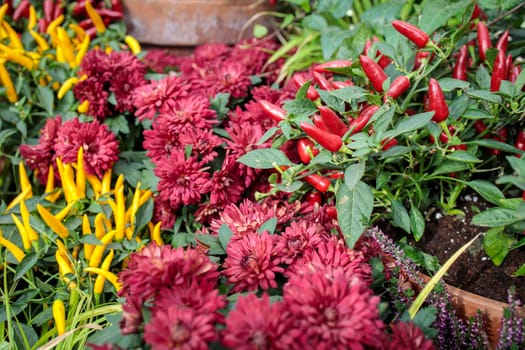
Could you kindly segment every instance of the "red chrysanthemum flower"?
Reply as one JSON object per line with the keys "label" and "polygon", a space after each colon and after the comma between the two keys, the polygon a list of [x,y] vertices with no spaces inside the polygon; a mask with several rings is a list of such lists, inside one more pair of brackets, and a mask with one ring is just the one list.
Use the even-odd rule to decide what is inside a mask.
{"label": "red chrysanthemum flower", "polygon": [[174,53],[164,49],[157,49],[153,48],[148,50],[143,58],[144,62],[148,68],[158,73],[164,73],[177,67],[178,67],[185,58],[185,57],[176,56]]}
{"label": "red chrysanthemum flower", "polygon": [[197,94],[177,99],[174,103],[169,105],[169,108],[165,108],[161,113],[160,117],[166,118],[167,122],[167,126],[172,132],[177,133],[183,131],[187,128],[195,128],[208,129],[218,122],[216,112],[210,108],[210,102],[208,98],[202,95]]}
{"label": "red chrysanthemum flower", "polygon": [[209,179],[210,175],[207,171],[207,168],[202,166],[202,163],[197,161],[196,157],[191,157],[186,159],[183,149],[177,149],[172,151],[171,156],[158,162],[154,172],[159,179],[158,187],[159,195],[163,201],[168,201],[173,208],[177,208],[182,204],[186,205],[195,204],[199,202],[203,194],[208,193],[212,187]]}
{"label": "red chrysanthemum flower", "polygon": [[192,149],[192,154],[196,155],[201,162],[207,163],[215,159],[218,154],[215,149],[225,142],[224,140],[214,134],[213,130],[209,129],[189,128],[187,130],[179,135],[179,140],[182,146],[191,145]]}
{"label": "red chrysanthemum flower", "polygon": [[195,64],[200,67],[204,67],[215,66],[225,60],[229,56],[231,49],[230,47],[222,43],[208,43],[197,46],[195,49],[193,56]]}
{"label": "red chrysanthemum flower", "polygon": [[212,186],[210,193],[210,203],[215,206],[223,207],[227,204],[232,203],[236,203],[240,200],[245,189],[244,184],[239,175],[238,166],[236,159],[228,155],[226,155],[222,165],[221,170],[214,172],[211,180]]}
{"label": "red chrysanthemum flower", "polygon": [[209,347],[209,343],[217,339],[217,332],[215,326],[215,316],[212,314],[202,313],[190,308],[182,308],[176,305],[163,309],[158,309],[153,315],[149,323],[145,326],[144,333],[144,341],[151,346],[152,350],[171,350],[175,349],[194,350],[207,350]]}
{"label": "red chrysanthemum flower", "polygon": [[133,93],[134,105],[137,109],[135,113],[139,120],[148,119],[153,119],[159,112],[172,109],[175,100],[188,95],[190,86],[183,78],[172,75],[157,81],[155,79],[149,83],[151,84],[143,85],[135,89]]}
{"label": "red chrysanthemum flower", "polygon": [[161,228],[169,229],[173,228],[176,221],[177,216],[177,212],[180,208],[176,208],[172,207],[169,201],[162,200],[158,195],[154,197],[154,201],[153,222],[161,222]]}
{"label": "red chrysanthemum flower", "polygon": [[125,301],[122,306],[123,313],[122,314],[122,318],[119,323],[122,334],[134,334],[139,332],[141,326],[143,321],[142,308],[144,301],[141,295],[128,295]]}
{"label": "red chrysanthemum flower", "polygon": [[42,184],[46,183],[49,172],[49,167],[53,166],[55,173],[55,178],[58,178],[58,172],[56,171],[55,154],[54,145],[55,145],[57,133],[62,123],[61,116],[55,116],[57,117],[47,119],[45,125],[41,130],[38,144],[34,145],[30,145],[24,144],[20,146],[20,153],[25,162],[29,167],[32,170],[36,171],[37,177]]}
{"label": "red chrysanthemum flower", "polygon": [[287,264],[291,264],[299,258],[303,256],[306,252],[314,249],[322,243],[327,241],[330,233],[325,231],[321,225],[309,222],[302,220],[304,221],[293,222],[287,227],[281,235],[279,241],[279,250],[284,262]]}
{"label": "red chrysanthemum flower", "polygon": [[355,278],[359,279],[368,286],[372,281],[372,273],[371,266],[365,262],[365,258],[361,252],[348,248],[342,240],[338,240],[332,236],[331,238],[321,242],[317,245],[316,249],[312,249],[305,251],[302,257],[297,260],[294,264],[287,269],[285,274],[288,276],[299,275],[317,266],[330,266],[335,268],[340,267],[348,280]]}
{"label": "red chrysanthemum flower", "polygon": [[77,161],[78,151],[81,146],[84,150],[84,163],[85,171],[90,174],[94,174],[101,178],[106,171],[112,168],[114,163],[118,160],[119,144],[114,133],[109,130],[106,125],[102,124],[97,120],[90,122],[83,123],[76,117],[63,123],[57,132],[54,149],[58,158],[59,156],[64,163],[74,163]]}
{"label": "red chrysanthemum flower", "polygon": [[151,158],[154,163],[158,163],[162,160],[169,159],[173,150],[183,148],[180,140],[177,134],[172,132],[172,131],[169,127],[169,121],[161,116],[153,122],[151,130],[144,130],[143,135],[144,137],[143,146],[146,151],[146,155]]}
{"label": "red chrysanthemum flower", "polygon": [[245,65],[239,62],[227,60],[214,68],[206,78],[206,81],[208,85],[208,93],[213,96],[219,93],[229,93],[234,98],[243,98],[248,96],[248,90],[251,85],[250,74]]}
{"label": "red chrysanthemum flower", "polygon": [[235,284],[231,291],[236,292],[256,290],[260,288],[264,290],[277,287],[276,280],[276,273],[281,273],[285,270],[279,266],[280,260],[277,248],[275,236],[268,234],[266,231],[262,233],[252,232],[247,233],[241,237],[236,237],[232,238],[228,245],[226,250],[227,256],[223,265],[224,269],[223,273],[227,278],[229,283]]}
{"label": "red chrysanthemum flower", "polygon": [[126,296],[140,296],[144,301],[156,296],[159,291],[163,288],[170,288],[177,285],[190,285],[194,280],[200,283],[208,283],[215,284],[218,277],[218,266],[209,259],[209,257],[193,249],[173,248],[169,246],[159,246],[152,243],[139,252],[131,254],[127,268],[123,270],[119,273],[119,278],[123,286],[119,294]]}
{"label": "red chrysanthemum flower", "polygon": [[274,51],[275,51],[280,47],[277,43],[271,39],[267,38],[263,39],[250,38],[239,42],[235,45],[231,53],[230,58],[231,60],[242,63],[247,68],[249,75],[260,74],[262,73],[262,69]]}
{"label": "red chrysanthemum flower", "polygon": [[265,292],[260,299],[254,294],[249,294],[245,296],[239,296],[235,309],[230,312],[226,320],[226,327],[223,332],[222,337],[222,344],[233,350],[271,350],[286,349],[280,338],[285,331],[289,322],[286,315],[282,302],[270,303],[270,298]]}
{"label": "red chrysanthemum flower", "polygon": [[96,77],[89,77],[86,79],[81,81],[74,86],[73,91],[75,95],[75,98],[81,102],[88,101],[89,103],[87,114],[99,120],[103,121],[111,113],[108,101],[110,92],[104,89],[104,82],[99,81]]}
{"label": "red chrysanthemum flower", "polygon": [[390,325],[392,332],[390,342],[388,345],[387,349],[398,350],[434,350],[435,347],[431,340],[426,339],[421,329],[412,322],[406,322],[398,321]]}
{"label": "red chrysanthemum flower", "polygon": [[300,275],[293,276],[283,288],[284,302],[293,320],[283,341],[291,349],[351,349],[380,348],[384,342],[383,331],[385,327],[379,316],[378,304],[381,298],[373,295],[372,291],[359,279],[347,280],[346,275],[342,268],[335,268],[328,266],[317,266]]}
{"label": "red chrysanthemum flower", "polygon": [[138,60],[136,56],[130,52],[126,51],[114,51],[110,53],[111,67],[112,74],[110,84],[110,90],[115,96],[117,104],[116,103],[115,109],[120,112],[130,112],[134,110],[134,100],[133,91],[137,88],[146,84],[145,74],[147,73],[147,67],[142,61]]}

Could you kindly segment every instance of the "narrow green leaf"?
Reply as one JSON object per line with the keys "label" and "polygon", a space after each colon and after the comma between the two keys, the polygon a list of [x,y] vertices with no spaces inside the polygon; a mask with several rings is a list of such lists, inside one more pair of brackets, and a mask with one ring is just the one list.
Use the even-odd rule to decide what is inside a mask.
{"label": "narrow green leaf", "polygon": [[438,166],[431,175],[450,174],[448,173],[458,172],[463,170],[468,169],[468,163],[455,161],[453,160],[446,160]]}
{"label": "narrow green leaf", "polygon": [[467,151],[457,150],[455,150],[455,151],[446,155],[445,158],[455,161],[469,163],[478,163],[483,161],[481,160],[473,154]]}
{"label": "narrow green leaf", "polygon": [[14,278],[15,281],[22,277],[28,271],[37,263],[39,259],[38,255],[34,253],[31,253],[26,255],[17,267],[16,272]]}
{"label": "narrow green leaf", "polygon": [[477,140],[466,142],[464,143],[467,144],[474,144],[476,145],[485,147],[489,149],[494,149],[504,151],[504,152],[515,153],[516,151],[515,147],[512,146],[506,143],[502,142],[492,139],[480,139],[482,140]]}
{"label": "narrow green leaf", "polygon": [[278,166],[289,166],[294,165],[286,156],[282,151],[274,149],[257,149],[252,151],[251,151],[244,155],[239,157],[237,161],[250,167],[258,169],[272,169]]}
{"label": "narrow green leaf", "polygon": [[350,190],[353,190],[357,184],[361,179],[365,172],[366,162],[362,161],[357,163],[352,164],[346,168],[344,175],[344,183],[346,187]]}
{"label": "narrow green leaf", "polygon": [[485,234],[483,240],[483,245],[486,253],[494,264],[497,266],[500,266],[505,258],[511,250],[516,240],[514,235],[511,235],[504,232],[504,227],[495,227],[488,230]]}
{"label": "narrow green leaf", "polygon": [[229,226],[225,223],[223,223],[220,227],[218,233],[219,240],[221,245],[226,252],[227,246],[233,235],[233,233]]}
{"label": "narrow green leaf", "polygon": [[402,134],[408,133],[412,131],[417,130],[422,128],[430,122],[434,113],[435,112],[423,112],[425,113],[420,113],[409,117],[409,118],[404,119],[398,123],[394,130],[385,133],[384,138],[390,139]]}
{"label": "narrow green leaf", "polygon": [[277,226],[278,221],[276,217],[272,217],[266,221],[258,228],[257,232],[262,233],[265,231],[266,231],[270,234],[274,234]]}
{"label": "narrow green leaf", "polygon": [[500,191],[498,187],[491,182],[486,180],[474,180],[469,182],[468,181],[468,185],[481,196],[486,200],[490,202],[498,205],[500,200],[505,199],[504,194]]}
{"label": "narrow green leaf", "polygon": [[405,232],[410,233],[411,231],[411,221],[408,212],[402,203],[398,200],[391,200],[392,221],[392,225],[400,228],[404,230]]}
{"label": "narrow green leaf", "polygon": [[469,97],[480,99],[491,102],[499,104],[501,103],[501,97],[498,95],[489,91],[485,90],[468,90],[467,93]]}
{"label": "narrow green leaf", "polygon": [[46,111],[49,115],[53,114],[54,106],[54,94],[50,87],[43,86],[39,86],[41,85],[37,86],[37,94],[40,104]]}
{"label": "narrow green leaf", "polygon": [[497,227],[510,225],[516,222],[524,219],[525,213],[521,214],[515,210],[503,208],[489,208],[473,217],[471,222],[473,225],[489,227]]}
{"label": "narrow green leaf", "polygon": [[374,198],[371,188],[365,183],[360,180],[352,191],[344,185],[340,187],[336,194],[336,207],[338,215],[339,224],[345,237],[346,244],[352,248],[364,231],[370,219],[373,208]]}
{"label": "narrow green leaf", "polygon": [[411,204],[410,211],[410,225],[412,233],[413,236],[416,241],[419,241],[423,235],[425,230],[425,221],[424,217],[420,211],[416,206],[412,205]]}
{"label": "narrow green leaf", "polygon": [[209,247],[209,251],[208,254],[213,255],[222,255],[226,254],[226,252],[221,243],[218,236],[216,236],[205,234],[195,234],[194,236],[196,240],[204,244]]}
{"label": "narrow green leaf", "polygon": [[295,117],[299,118],[304,117],[302,118],[308,117],[316,113],[317,111],[316,105],[310,100],[305,98],[299,99],[289,100],[285,102],[283,107],[289,114],[293,114]]}

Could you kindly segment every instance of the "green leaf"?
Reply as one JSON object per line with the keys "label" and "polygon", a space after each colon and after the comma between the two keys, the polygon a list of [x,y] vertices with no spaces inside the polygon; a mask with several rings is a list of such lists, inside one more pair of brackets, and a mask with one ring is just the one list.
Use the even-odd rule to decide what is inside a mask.
{"label": "green leaf", "polygon": [[365,172],[366,162],[361,160],[360,162],[352,164],[345,169],[344,176],[344,184],[349,190],[353,190],[357,184],[363,176]]}
{"label": "green leaf", "polygon": [[343,30],[339,28],[330,28],[330,29],[323,31],[320,38],[322,52],[325,59],[329,59],[333,57],[334,53],[340,48],[343,43],[345,39],[350,38],[354,31],[348,30]]}
{"label": "green leaf", "polygon": [[327,12],[336,19],[343,18],[352,7],[353,0],[318,0],[317,11],[322,12]]}
{"label": "green leaf", "polygon": [[278,221],[276,217],[272,217],[266,221],[258,228],[257,232],[262,233],[265,231],[266,231],[270,234],[274,234],[277,226]]}
{"label": "green leaf", "polygon": [[425,221],[424,217],[420,211],[416,206],[412,205],[411,204],[410,211],[410,226],[413,236],[416,241],[419,241],[423,235],[425,230]]}
{"label": "green leaf", "polygon": [[322,90],[318,90],[318,92],[323,103],[335,111],[340,113],[344,113],[345,111],[345,102],[340,99],[334,96],[328,91]]}
{"label": "green leaf", "polygon": [[253,34],[255,38],[261,38],[267,35],[268,33],[268,29],[267,27],[260,24],[255,24],[253,30]]}
{"label": "green leaf", "polygon": [[32,253],[28,253],[23,259],[18,266],[17,265],[16,272],[14,278],[15,281],[22,277],[28,271],[38,262],[39,258],[38,254]]}
{"label": "green leaf", "polygon": [[467,169],[468,169],[468,163],[455,161],[453,160],[445,160],[436,168],[432,174],[433,176],[443,174],[447,174],[461,171]]}
{"label": "green leaf", "polygon": [[288,113],[293,115],[298,118],[305,118],[310,116],[316,113],[317,111],[316,105],[309,99],[304,98],[300,99],[289,100],[284,103],[284,108]]}
{"label": "green leaf", "polygon": [[272,169],[278,166],[289,166],[294,165],[286,156],[282,151],[274,149],[257,149],[252,151],[251,151],[244,155],[239,157],[237,161],[250,167],[257,169]]}
{"label": "green leaf", "polygon": [[525,263],[524,263],[513,273],[512,274],[513,277],[521,277],[525,275]]}
{"label": "green leaf", "polygon": [[122,318],[122,311],[116,314],[112,314],[105,316],[110,326],[98,331],[93,333],[88,339],[88,343],[91,343],[99,345],[106,344],[118,344],[118,346],[127,349],[138,348],[141,344],[141,337],[137,334],[126,335],[122,334],[120,327],[120,322]]}
{"label": "green leaf", "polygon": [[417,327],[421,329],[427,338],[428,339],[432,339],[438,334],[438,330],[432,327],[433,324],[436,319],[437,312],[436,307],[432,306],[428,306],[420,309],[417,313],[412,320],[410,320],[409,313],[405,312],[401,317],[401,321],[410,321],[414,323]]}
{"label": "green leaf", "polygon": [[423,112],[425,113],[420,113],[409,117],[399,122],[396,126],[394,130],[389,131],[384,134],[384,139],[389,139],[397,137],[399,135],[405,134],[415,130],[421,129],[431,121],[434,112]]}
{"label": "green leaf", "polygon": [[154,206],[154,202],[153,199],[150,199],[144,203],[137,211],[135,218],[136,218],[135,231],[135,232],[139,232],[143,230],[152,219],[153,217]]}
{"label": "green leaf", "polygon": [[439,28],[445,25],[450,18],[464,10],[471,1],[472,0],[463,0],[452,2],[445,0],[434,0],[425,2],[425,5],[422,11],[421,17],[419,21],[419,27],[429,35],[433,33]]}
{"label": "green leaf", "polygon": [[525,219],[525,213],[520,213],[515,210],[504,208],[490,208],[478,214],[473,217],[471,222],[473,225],[491,227],[497,227],[510,225],[518,221]]}
{"label": "green leaf", "polygon": [[130,131],[128,123],[124,115],[119,115],[115,118],[116,117],[110,118],[106,118],[105,122],[104,122],[113,133],[117,134],[121,133],[124,134],[128,134]]}
{"label": "green leaf", "polygon": [[226,252],[227,246],[233,235],[233,233],[229,226],[225,223],[223,223],[220,227],[218,233],[219,240],[221,245]]}
{"label": "green leaf", "polygon": [[474,180],[467,183],[470,187],[486,200],[497,205],[499,204],[500,200],[505,199],[504,194],[500,191],[498,187],[491,182],[486,180]]}
{"label": "green leaf", "polygon": [[360,180],[352,191],[344,185],[340,187],[336,194],[336,207],[338,215],[339,224],[344,235],[346,243],[349,247],[353,247],[356,242],[364,231],[370,219],[373,208],[374,198],[371,188],[365,183]]}
{"label": "green leaf", "polygon": [[392,200],[391,202],[392,222],[391,220],[393,226],[398,227],[404,230],[405,232],[410,233],[411,231],[411,221],[408,212],[402,203],[398,200]]}
{"label": "green leaf", "polygon": [[216,236],[205,234],[195,234],[194,237],[196,240],[204,244],[209,247],[208,255],[223,255],[227,254],[221,243],[218,236]]}
{"label": "green leaf", "polygon": [[380,158],[378,158],[382,160],[385,159],[398,157],[405,154],[409,153],[412,149],[412,148],[405,146],[396,145],[396,146],[390,148],[386,151],[382,152]]}
{"label": "green leaf", "polygon": [[37,342],[39,338],[35,330],[31,327],[25,324],[17,322],[14,326],[15,335],[14,339],[18,349],[31,348]]}
{"label": "green leaf", "polygon": [[470,97],[492,102],[500,105],[502,100],[500,96],[492,92],[485,90],[469,90],[466,92]]}
{"label": "green leaf", "polygon": [[487,111],[474,108],[467,108],[463,114],[463,117],[468,119],[475,120],[492,118],[493,116],[487,112]]}
{"label": "green leaf", "polygon": [[514,153],[516,151],[514,147],[506,143],[492,139],[480,139],[482,140],[477,140],[466,142],[464,143],[468,145],[472,144],[492,149],[500,150],[505,152]]}
{"label": "green leaf", "polygon": [[483,240],[483,245],[486,253],[492,261],[496,266],[500,266],[505,258],[511,250],[512,247],[515,242],[515,238],[514,235],[506,234],[504,231],[504,227],[495,227],[488,230],[485,234]]}
{"label": "green leaf", "polygon": [[366,92],[365,90],[359,87],[355,86],[349,86],[343,88],[332,91],[332,95],[346,102],[349,102],[353,100],[356,100],[364,96],[365,96]]}
{"label": "green leaf", "polygon": [[483,162],[473,154],[467,151],[458,150],[454,150],[456,151],[450,153],[445,156],[446,159],[449,159],[455,161],[469,163],[476,163]]}
{"label": "green leaf", "polygon": [[227,114],[229,110],[227,106],[229,101],[230,95],[229,93],[218,93],[211,99],[210,103],[210,108],[216,112],[219,120],[223,119]]}
{"label": "green leaf", "polygon": [[51,88],[45,86],[41,86],[39,85],[38,84],[36,93],[41,106],[45,109],[48,114],[51,115],[53,114],[54,106],[54,94]]}
{"label": "green leaf", "polygon": [[525,70],[522,70],[514,83],[515,91],[521,91],[525,85]]}
{"label": "green leaf", "polygon": [[455,89],[467,89],[470,85],[470,83],[465,81],[460,80],[451,78],[444,78],[439,80],[439,85],[440,83],[441,89],[445,92],[449,92]]}

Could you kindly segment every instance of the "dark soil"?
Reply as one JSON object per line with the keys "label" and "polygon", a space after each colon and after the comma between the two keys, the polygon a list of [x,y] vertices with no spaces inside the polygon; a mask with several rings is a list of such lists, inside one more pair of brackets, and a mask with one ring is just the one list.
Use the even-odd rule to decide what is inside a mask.
{"label": "dark soil", "polygon": [[[499,267],[495,266],[485,253],[483,247],[481,236],[451,267],[443,280],[449,284],[473,293],[504,302],[507,302],[508,291],[512,286],[516,286],[516,292],[521,301],[525,301],[525,277],[512,277],[512,273],[525,263],[525,249],[518,249],[510,253]],[[487,204],[481,199],[475,195],[468,195],[457,201],[457,208],[465,212],[466,216],[444,216],[440,211],[434,211],[427,215],[426,231],[422,239],[418,242],[411,242],[411,245],[416,246],[426,253],[436,256],[441,264],[448,260],[457,250],[480,232],[485,232],[487,228],[470,225],[471,218],[478,212],[486,208]],[[383,231],[389,235],[391,228],[384,227]],[[393,235],[399,237],[398,232]]]}

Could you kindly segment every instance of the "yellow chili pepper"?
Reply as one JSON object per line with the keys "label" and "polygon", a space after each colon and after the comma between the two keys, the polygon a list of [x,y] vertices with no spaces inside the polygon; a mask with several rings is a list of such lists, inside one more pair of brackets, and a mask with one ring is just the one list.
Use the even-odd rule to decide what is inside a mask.
{"label": "yellow chili pepper", "polygon": [[25,255],[24,251],[13,243],[3,237],[1,228],[0,230],[0,245],[5,247],[7,251],[9,251],[15,258],[19,263],[24,259]]}
{"label": "yellow chili pepper", "polygon": [[126,212],[126,216],[127,220],[131,225],[132,230],[134,230],[135,224],[135,216],[137,212],[138,211],[141,191],[140,190],[141,183],[139,182],[138,182],[134,193],[131,205]]}
{"label": "yellow chili pepper", "polygon": [[61,86],[57,94],[58,99],[62,99],[67,92],[78,82],[78,78],[76,77],[72,77],[68,79],[61,85]]}
{"label": "yellow chili pepper", "polygon": [[22,222],[30,240],[33,241],[37,241],[38,239],[38,235],[36,231],[32,228],[30,221],[30,214],[28,210],[24,200],[23,199],[20,203],[20,210],[22,218]]}
{"label": "yellow chili pepper", "polygon": [[158,221],[153,228],[150,233],[151,237],[151,240],[157,243],[159,246],[164,244],[164,243],[161,236],[161,221]]}
{"label": "yellow chili pepper", "polygon": [[[104,290],[104,286],[106,279],[104,275],[100,274],[99,274],[96,279],[94,284],[94,288],[93,288],[96,301],[98,303],[100,296],[103,292]],[[114,251],[112,248],[110,251],[103,261],[100,268],[105,271],[109,271],[113,257],[114,257]]]}
{"label": "yellow chili pepper", "polygon": [[30,190],[32,190],[29,188],[27,188],[24,190],[15,197],[6,208],[5,211],[7,212],[13,208],[20,203],[23,199],[27,197]]}
{"label": "yellow chili pepper", "polygon": [[122,174],[121,173],[118,177],[116,183],[115,181],[114,192],[116,194],[118,192],[121,187],[123,187],[124,183],[124,175]]}
{"label": "yellow chili pepper", "polygon": [[116,240],[121,241],[124,237],[125,231],[124,233],[126,223],[125,206],[124,189],[122,185],[117,191],[116,196],[116,212],[114,212],[116,228]]}
{"label": "yellow chili pepper", "polygon": [[64,167],[64,177],[61,178],[63,186],[64,191],[69,194],[66,196],[66,200],[69,202],[67,203],[75,201],[79,199],[76,188],[73,169],[71,165],[72,164],[65,164]]}
{"label": "yellow chili pepper", "polygon": [[4,62],[0,61],[0,80],[2,84],[5,88],[6,90],[6,94],[9,101],[9,102],[14,103],[18,101],[18,96],[16,90],[9,74],[7,70],[4,65]]}
{"label": "yellow chili pepper", "polygon": [[[82,229],[83,235],[87,235],[92,234],[88,215],[84,213],[82,221]],[[90,260],[94,246],[93,244],[85,243],[84,244],[84,256],[86,260]]]}
{"label": "yellow chili pepper", "polygon": [[73,201],[74,202],[72,202],[68,204],[57,213],[53,216],[58,220],[61,221],[68,215],[71,210],[71,208],[77,203]]}
{"label": "yellow chili pepper", "polygon": [[31,246],[31,242],[26,231],[24,226],[22,223],[15,214],[12,213],[11,216],[18,230],[21,237],[23,246],[26,251],[30,250]]}
{"label": "yellow chili pepper", "polygon": [[77,66],[74,50],[70,39],[66,31],[63,27],[57,27],[56,32],[57,30],[57,44],[62,50],[62,52],[67,63],[73,68]]}
{"label": "yellow chili pepper", "polygon": [[89,36],[85,36],[81,43],[80,47],[79,48],[75,57],[75,61],[77,65],[81,65],[80,64],[85,56],[89,48],[90,42],[90,38]]}
{"label": "yellow chili pepper", "polygon": [[64,53],[63,48],[57,44],[56,49],[56,58],[57,62],[65,63],[66,61],[66,59]]}
{"label": "yellow chili pepper", "polygon": [[95,217],[95,223],[94,221],[95,229],[95,235],[97,239],[101,239],[104,235],[106,233],[106,229],[104,225],[105,215],[102,213],[98,213]]}
{"label": "yellow chili pepper", "polygon": [[86,178],[89,183],[90,184],[95,196],[95,200],[99,198],[101,194],[102,186],[101,182],[96,175],[86,173]]}
{"label": "yellow chili pepper", "polygon": [[30,5],[29,10],[29,17],[28,22],[27,29],[30,30],[35,27],[35,26],[37,23],[37,18],[36,11],[33,5]]}
{"label": "yellow chili pepper", "polygon": [[38,47],[41,53],[42,52],[46,51],[49,49],[49,45],[47,41],[37,32],[33,30],[29,30],[30,33],[33,38],[38,46]]}
{"label": "yellow chili pepper", "polygon": [[93,7],[90,1],[86,1],[85,4],[85,8],[87,13],[89,17],[92,21],[97,31],[97,32],[102,33],[106,30],[106,27],[102,19],[98,13]]}
{"label": "yellow chili pepper", "polygon": [[60,15],[60,16],[56,18],[51,22],[49,24],[46,31],[47,34],[51,35],[55,34],[56,29],[64,20],[64,15]]}
{"label": "yellow chili pepper", "polygon": [[59,248],[55,253],[55,258],[59,267],[59,273],[70,290],[76,288],[77,284],[66,275],[73,274],[74,276],[74,271],[71,263],[68,257],[67,253],[63,253]]}
{"label": "yellow chili pepper", "polygon": [[86,186],[86,177],[84,161],[84,148],[85,147],[81,146],[78,151],[77,154],[77,161],[76,186],[77,194],[80,199],[81,199],[85,198]]}
{"label": "yellow chili pepper", "polygon": [[52,309],[52,313],[55,324],[57,331],[57,333],[59,336],[65,333],[66,328],[65,307],[63,301],[59,299],[57,299],[53,302]]}
{"label": "yellow chili pepper", "polygon": [[86,32],[85,31],[82,27],[77,24],[73,23],[71,23],[70,25],[69,23],[69,28],[74,32],[78,39],[78,40],[83,41],[86,36]]}
{"label": "yellow chili pepper", "polygon": [[56,218],[53,214],[40,204],[37,204],[37,209],[39,213],[44,221],[57,235],[63,239],[65,239],[69,236],[69,232],[67,228],[63,225],[61,221]]}
{"label": "yellow chili pepper", "polygon": [[77,111],[82,114],[86,114],[88,112],[89,108],[89,100],[85,100],[77,107]]}
{"label": "yellow chili pepper", "polygon": [[96,245],[89,260],[88,266],[91,267],[97,267],[99,266],[102,259],[103,254],[108,244],[112,242],[116,232],[117,231],[113,230],[104,235],[100,240],[102,244],[100,245]]}
{"label": "yellow chili pepper", "polygon": [[19,178],[20,184],[22,191],[23,191],[28,188],[30,189],[29,193],[27,198],[30,198],[32,195],[32,186],[28,176],[23,162],[21,161],[19,164]]}
{"label": "yellow chili pepper", "polygon": [[22,66],[28,70],[32,70],[34,66],[34,63],[32,59],[20,53],[13,50],[9,50],[4,52],[4,56],[7,60],[18,64]]}
{"label": "yellow chili pepper", "polygon": [[8,36],[10,41],[10,45],[9,45],[11,48],[23,51],[24,49],[23,45],[19,37],[17,32],[12,28],[8,22],[4,21],[3,20],[2,25]]}
{"label": "yellow chili pepper", "polygon": [[2,22],[5,15],[7,11],[9,6],[8,3],[4,3],[0,8],[0,23]]}
{"label": "yellow chili pepper", "polygon": [[77,260],[78,259],[78,255],[80,250],[80,245],[78,245],[73,248],[73,250],[72,255],[73,259]]}
{"label": "yellow chili pepper", "polygon": [[126,35],[124,39],[124,41],[126,44],[130,49],[132,53],[136,55],[137,54],[141,52],[141,48],[140,44],[137,39],[130,35]]}
{"label": "yellow chili pepper", "polygon": [[115,288],[118,293],[122,287],[122,285],[118,282],[118,278],[117,275],[111,272],[104,270],[100,268],[92,267],[88,267],[84,269],[86,272],[95,273],[104,276]]}
{"label": "yellow chili pepper", "polygon": [[100,193],[104,194],[109,193],[111,189],[111,181],[112,169],[110,168],[104,173],[102,181],[102,192]]}
{"label": "yellow chili pepper", "polygon": [[139,207],[140,207],[145,203],[152,197],[153,194],[154,193],[149,190],[145,190],[141,195],[140,199],[139,200]]}

